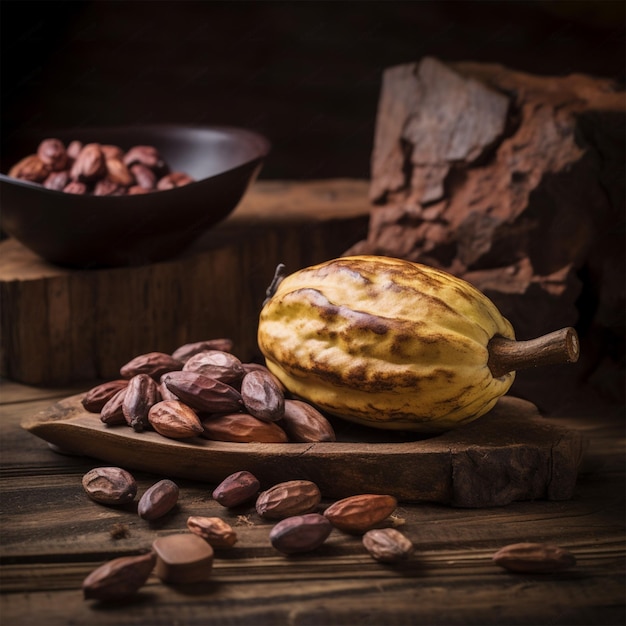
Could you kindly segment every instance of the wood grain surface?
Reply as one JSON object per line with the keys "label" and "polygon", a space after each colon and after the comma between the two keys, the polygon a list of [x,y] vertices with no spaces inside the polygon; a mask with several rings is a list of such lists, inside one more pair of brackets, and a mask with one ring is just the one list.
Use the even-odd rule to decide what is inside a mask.
{"label": "wood grain surface", "polygon": [[[177,478],[182,493],[177,506],[166,518],[150,523],[140,519],[133,506],[116,510],[88,500],[80,485],[82,474],[101,463],[88,457],[65,456],[52,451],[45,441],[20,428],[20,423],[60,400],[87,388],[34,388],[6,382],[0,386],[0,412],[2,541],[0,557],[0,614],[5,625],[47,624],[158,625],[343,625],[422,624],[445,625],[622,625],[626,616],[624,605],[625,572],[624,435],[623,411],[578,398],[547,420],[582,434],[588,443],[572,499],[527,501],[494,508],[468,509],[432,503],[401,504],[389,522],[404,532],[416,546],[414,556],[400,567],[376,563],[364,550],[359,537],[333,531],[326,543],[314,553],[284,558],[270,546],[268,537],[272,524],[258,516],[251,505],[227,511],[211,498],[211,483]],[[167,586],[153,576],[135,599],[109,606],[82,599],[81,582],[92,569],[112,557],[142,553],[157,536],[186,531],[186,518],[191,515],[221,516],[237,531],[239,542],[230,550],[217,551],[211,583],[194,587]],[[491,555],[505,544],[529,540],[555,543],[572,551],[578,560],[575,567],[559,574],[525,575],[508,573],[492,564]],[[140,494],[164,475],[135,471]],[[114,540],[112,533],[116,524],[126,525],[128,536]],[[332,501],[324,498],[322,508]]]}

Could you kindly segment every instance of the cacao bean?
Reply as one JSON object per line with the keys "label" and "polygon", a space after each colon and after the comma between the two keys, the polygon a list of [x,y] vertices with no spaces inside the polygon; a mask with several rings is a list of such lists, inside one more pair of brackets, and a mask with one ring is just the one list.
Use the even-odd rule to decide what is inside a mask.
{"label": "cacao bean", "polygon": [[145,190],[151,190],[155,189],[157,179],[155,173],[148,167],[140,163],[136,163],[130,167],[130,171],[139,187]]}
{"label": "cacao bean", "polygon": [[395,497],[389,495],[369,494],[360,494],[339,500],[330,505],[323,513],[337,529],[351,533],[364,533],[389,517],[397,507],[397,501]]}
{"label": "cacao bean", "polygon": [[259,419],[270,422],[275,422],[281,419],[284,413],[284,394],[282,390],[276,383],[273,376],[265,374],[262,370],[248,372],[243,378],[241,382],[241,395],[243,403],[246,409],[250,414]]}
{"label": "cacao bean", "polygon": [[249,443],[288,443],[287,434],[274,422],[266,422],[246,413],[230,413],[218,415],[212,415],[202,418],[204,431],[202,436],[207,439],[218,441]]}
{"label": "cacao bean", "polygon": [[98,467],[87,472],[82,479],[82,486],[89,497],[93,500],[99,503],[109,505],[122,505],[134,501],[137,491],[137,485],[133,476],[127,471],[118,467]]}
{"label": "cacao bean", "polygon": [[82,142],[76,140],[72,140],[68,145],[66,151],[67,155],[71,161],[75,160],[78,156],[83,146]]}
{"label": "cacao bean", "polygon": [[279,521],[271,530],[269,536],[272,547],[285,554],[292,554],[312,551],[318,548],[326,541],[332,530],[332,525],[328,519],[319,513],[310,513],[302,515],[292,516]]}
{"label": "cacao bean", "polygon": [[155,351],[136,356],[120,368],[120,375],[125,378],[131,378],[138,374],[146,374],[158,381],[165,374],[171,371],[181,370],[183,366],[182,362],[165,353]]}
{"label": "cacao bean", "polygon": [[194,182],[194,179],[189,175],[182,172],[173,172],[163,177],[157,181],[156,188],[161,191],[168,190],[187,185]]}
{"label": "cacao bean", "polygon": [[151,486],[141,497],[138,504],[138,513],[141,518],[150,521],[158,519],[164,516],[174,508],[178,501],[179,495],[179,487],[172,481],[168,479],[164,479]]}
{"label": "cacao bean", "polygon": [[96,182],[93,191],[93,195],[98,196],[108,196],[121,195],[125,192],[124,188],[107,178],[105,178]]}
{"label": "cacao bean", "polygon": [[123,161],[128,168],[137,163],[144,165],[156,172],[163,173],[167,170],[167,167],[157,148],[153,146],[145,145],[137,145],[129,149],[124,156]]}
{"label": "cacao bean", "polygon": [[159,401],[150,408],[148,414],[148,421],[155,431],[166,437],[174,439],[183,439],[198,436],[203,433],[203,426],[199,418],[196,413],[192,408],[177,400]]}
{"label": "cacao bean", "polygon": [[333,427],[326,417],[308,403],[299,400],[285,399],[284,404],[284,412],[279,424],[285,431],[292,442],[331,442],[336,441],[336,435]]}
{"label": "cacao bean", "polygon": [[108,144],[101,144],[100,147],[103,154],[106,160],[113,159],[123,160],[124,152],[120,146]]}
{"label": "cacao bean", "polygon": [[32,182],[41,182],[46,179],[50,172],[49,168],[45,165],[37,155],[29,155],[21,160],[9,170],[9,176],[15,178]]}
{"label": "cacao bean", "polygon": [[226,352],[231,352],[233,348],[233,340],[226,338],[215,338],[217,339],[212,339],[189,343],[184,344],[177,348],[171,355],[176,359],[185,362],[192,356],[200,352],[212,350],[218,350]]}
{"label": "cacao bean", "polygon": [[162,381],[165,385],[169,389],[184,402],[196,410],[211,413],[216,413],[232,411],[237,411],[243,407],[240,393],[229,385],[195,372],[183,371],[174,371],[163,376]]}
{"label": "cacao bean", "polygon": [[274,380],[279,387],[283,392],[284,395],[288,392],[282,382],[264,365],[257,363],[251,362],[246,363],[242,363],[243,368],[245,373],[246,374],[252,371],[259,371],[263,372],[268,375],[272,376]]}
{"label": "cacao bean", "polygon": [[63,189],[63,193],[71,193],[77,195],[83,195],[87,194],[88,189],[86,184],[82,182],[78,181],[70,181]]}
{"label": "cacao bean", "polygon": [[75,181],[84,183],[93,182],[106,175],[106,168],[105,159],[98,143],[90,143],[84,145],[74,161],[70,170],[70,177]]}
{"label": "cacao bean", "polygon": [[162,400],[181,400],[172,391],[167,388],[163,381],[163,377],[161,377],[161,380],[158,386],[160,396]]}
{"label": "cacao bean", "polygon": [[307,480],[292,480],[279,483],[260,493],[257,498],[255,507],[257,512],[261,517],[271,519],[281,519],[292,516],[305,514],[313,512],[321,502],[321,493],[316,484]]}
{"label": "cacao bean", "polygon": [[122,410],[127,424],[137,432],[141,432],[149,426],[149,418],[148,420],[149,409],[160,400],[157,383],[147,374],[137,374],[130,379],[122,403]]}
{"label": "cacao bean", "polygon": [[111,601],[126,598],[135,594],[146,582],[156,564],[156,554],[149,552],[149,553],[137,556],[120,557],[105,563],[91,572],[84,580],[82,584],[84,599],[93,599],[103,601]]}
{"label": "cacao bean", "polygon": [[244,375],[244,371],[241,361],[234,355],[228,352],[216,350],[207,350],[192,355],[184,364],[182,368],[185,371],[195,372],[235,387],[239,386]]}
{"label": "cacao bean", "polygon": [[43,182],[43,185],[45,188],[57,191],[61,191],[70,183],[69,171],[65,170],[50,173]]}
{"label": "cacao bean", "polygon": [[235,545],[238,539],[237,534],[227,522],[217,517],[190,516],[187,520],[187,526],[191,532],[206,540],[213,548],[230,548]]}
{"label": "cacao bean", "polygon": [[114,380],[103,383],[96,386],[91,389],[85,394],[81,400],[82,405],[86,411],[94,413],[100,413],[103,408],[110,399],[119,391],[127,387],[128,380]]}
{"label": "cacao bean", "polygon": [[51,138],[42,141],[39,145],[37,151],[37,155],[47,168],[51,171],[58,171],[63,170],[66,168],[68,161],[66,150],[63,142],[55,138]]}
{"label": "cacao bean", "polygon": [[150,190],[144,188],[138,185],[134,185],[130,187],[129,187],[127,191],[128,196],[129,195],[136,195],[145,194],[150,192]]}
{"label": "cacao bean", "polygon": [[512,572],[525,573],[550,573],[560,571],[572,567],[576,564],[576,558],[571,552],[558,546],[544,543],[524,542],[504,546],[493,555],[493,562],[497,565]]}
{"label": "cacao bean", "polygon": [[403,534],[394,528],[370,529],[363,535],[362,542],[369,554],[377,561],[388,563],[395,563],[403,561],[409,558],[413,551],[414,547],[411,541]]}
{"label": "cacao bean", "polygon": [[223,506],[229,508],[238,506],[246,502],[258,494],[260,483],[258,479],[251,473],[247,471],[239,471],[228,476],[213,490],[212,495],[213,499]]}
{"label": "cacao bean", "polygon": [[213,549],[209,543],[194,533],[180,533],[159,537],[153,541],[152,547],[157,557],[155,569],[155,575],[164,582],[185,584],[208,581],[211,577],[214,555]]}
{"label": "cacao bean", "polygon": [[127,167],[120,158],[108,157],[110,158],[105,158],[105,165],[107,172],[107,178],[114,183],[123,187],[129,187],[135,183],[135,179]]}
{"label": "cacao bean", "polygon": [[128,385],[118,391],[106,403],[103,407],[100,413],[100,418],[103,423],[110,426],[126,424],[126,419],[123,412],[123,405]]}

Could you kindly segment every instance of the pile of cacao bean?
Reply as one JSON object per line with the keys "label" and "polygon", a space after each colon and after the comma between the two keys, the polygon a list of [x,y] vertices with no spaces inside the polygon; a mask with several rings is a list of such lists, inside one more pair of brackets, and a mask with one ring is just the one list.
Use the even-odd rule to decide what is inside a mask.
{"label": "pile of cacao bean", "polygon": [[101,421],[109,426],[126,425],[138,432],[153,430],[166,438],[185,439],[199,436],[207,439],[231,442],[285,443],[290,442],[330,442],[336,439],[333,427],[327,418],[310,404],[290,397],[281,382],[262,364],[241,362],[232,352],[233,342],[225,337],[184,344],[170,354],[154,352],[138,355],[120,368],[120,378],[98,385],[86,393],[81,400],[85,410],[99,414]]}
{"label": "pile of cacao bean", "polygon": [[[414,545],[408,537],[394,526],[397,519],[392,516],[398,504],[394,496],[379,494],[359,494],[338,500],[321,509],[322,495],[315,482],[307,480],[288,480],[260,492],[260,481],[249,471],[242,470],[226,477],[212,492],[212,499],[222,506],[230,509],[254,502],[254,508],[260,518],[274,523],[269,532],[269,542],[274,549],[285,556],[315,551],[323,545],[334,530],[360,537],[362,545],[372,558],[381,563],[396,565],[409,559],[414,551]],[[138,592],[146,583],[152,573],[165,584],[206,583],[212,576],[215,551],[232,549],[239,540],[235,529],[221,517],[195,516],[187,517],[186,525],[189,532],[181,532],[157,537],[143,555],[114,558],[94,570],[82,581],[83,598],[107,602],[126,598]],[[571,552],[554,545],[539,543],[519,543],[506,546],[492,556],[493,563],[511,572],[528,573],[553,573],[572,567],[577,561]],[[97,467],[83,476],[82,485],[89,497],[100,504],[115,506],[124,505],[134,501],[137,494],[137,483],[130,473],[119,467]],[[168,479],[163,479],[149,487],[138,500],[137,513],[142,519],[153,521],[167,515],[177,504],[180,491],[176,483]]]}
{"label": "pile of cacao bean", "polygon": [[171,171],[156,147],[148,145],[136,145],[125,151],[119,146],[93,142],[84,144],[77,140],[70,141],[67,146],[60,139],[46,138],[39,144],[36,153],[26,156],[10,168],[8,176],[38,184],[48,189],[81,195],[112,196],[141,194],[172,189],[194,182],[194,178],[183,172]]}

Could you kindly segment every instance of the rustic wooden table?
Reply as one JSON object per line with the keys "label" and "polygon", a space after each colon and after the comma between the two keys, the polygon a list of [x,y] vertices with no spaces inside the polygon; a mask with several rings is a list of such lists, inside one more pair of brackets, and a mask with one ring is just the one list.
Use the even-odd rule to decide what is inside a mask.
{"label": "rustic wooden table", "polygon": [[[94,459],[58,454],[45,442],[21,428],[20,422],[64,397],[86,390],[89,385],[50,389],[5,382],[0,387],[2,516],[0,620],[6,626],[29,624],[131,624],[151,626],[166,624],[295,625],[382,624],[564,624],[624,625],[625,616],[625,573],[624,424],[622,411],[576,400],[576,417],[571,406],[549,418],[584,432],[588,445],[573,498],[567,501],[520,502],[499,508],[472,510],[428,504],[400,504],[394,520],[415,544],[414,556],[401,566],[381,565],[365,552],[359,539],[334,530],[326,544],[315,553],[285,558],[272,548],[267,537],[272,524],[259,518],[252,507],[230,512],[211,500],[211,485],[181,479],[179,507],[159,522],[145,522],[131,509],[119,510],[92,503],[81,489],[81,476],[100,462]],[[234,548],[217,552],[211,583],[187,587],[168,586],[153,576],[134,599],[109,606],[82,599],[81,582],[90,571],[110,558],[144,552],[157,536],[185,530],[188,515],[221,516],[234,526],[240,539]],[[571,550],[577,558],[576,566],[559,574],[529,575],[507,573],[490,562],[495,549],[520,540],[553,542]],[[140,492],[162,477],[136,473]],[[115,538],[115,524],[127,525],[128,536]]]}

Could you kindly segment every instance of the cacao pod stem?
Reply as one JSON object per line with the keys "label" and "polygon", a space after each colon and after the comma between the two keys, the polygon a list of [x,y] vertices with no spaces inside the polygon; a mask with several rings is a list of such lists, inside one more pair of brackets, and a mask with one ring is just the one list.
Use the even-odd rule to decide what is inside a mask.
{"label": "cacao pod stem", "polygon": [[286,276],[285,269],[286,271],[286,267],[283,263],[279,263],[276,268],[272,281],[266,290],[266,297],[263,303],[263,306],[272,298],[276,291],[279,285]]}
{"label": "cacao pod stem", "polygon": [[518,341],[498,336],[493,337],[488,344],[489,359],[488,366],[495,379],[509,372],[539,366],[564,363],[574,363],[578,360],[580,351],[578,336],[574,328],[567,327],[531,340],[523,341]]}

